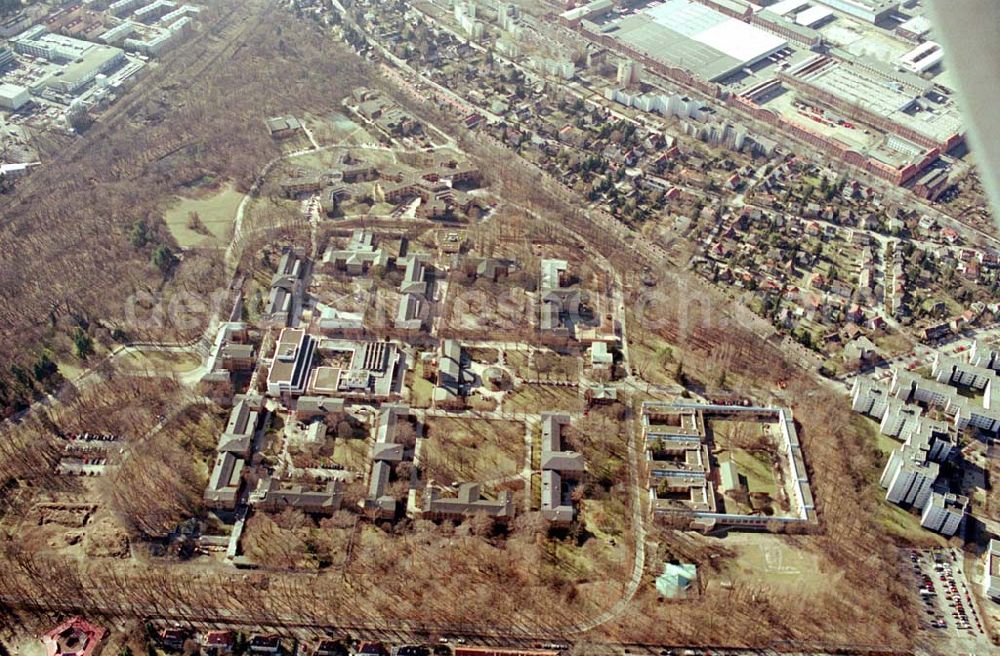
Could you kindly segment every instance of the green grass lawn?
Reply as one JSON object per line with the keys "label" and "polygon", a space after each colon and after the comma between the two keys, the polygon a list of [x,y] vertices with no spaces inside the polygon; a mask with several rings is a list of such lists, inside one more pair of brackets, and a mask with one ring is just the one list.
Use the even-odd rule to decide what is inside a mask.
{"label": "green grass lawn", "polygon": [[[164,219],[171,233],[181,248],[222,248],[228,242],[236,212],[243,195],[229,185],[225,185],[214,193],[197,198],[179,197],[164,214]],[[190,217],[192,212],[197,213],[207,232],[200,232],[190,226]]]}
{"label": "green grass lawn", "polygon": [[876,517],[879,524],[892,536],[909,544],[932,546],[944,546],[948,543],[944,537],[923,528],[920,524],[920,517],[916,514],[889,502],[883,500],[878,507]]}
{"label": "green grass lawn", "polygon": [[431,405],[434,386],[432,382],[424,378],[423,373],[423,363],[418,360],[414,370],[411,374],[410,387],[410,405],[416,408],[427,408]]}
{"label": "green grass lawn", "polygon": [[770,463],[765,460],[766,454],[762,454],[758,457],[746,451],[738,450],[729,453],[729,457],[736,465],[740,475],[746,478],[748,487],[750,493],[766,493],[775,498],[777,491],[777,483],[775,475]]}

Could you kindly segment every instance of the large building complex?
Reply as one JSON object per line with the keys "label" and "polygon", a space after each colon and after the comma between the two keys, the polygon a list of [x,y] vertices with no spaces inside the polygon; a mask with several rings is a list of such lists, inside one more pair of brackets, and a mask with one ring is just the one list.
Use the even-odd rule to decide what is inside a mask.
{"label": "large building complex", "polygon": [[[809,525],[817,522],[816,509],[797,432],[790,409],[782,408],[685,403],[644,402],[642,409],[651,510],[656,517],[680,516],[689,519],[692,527],[708,530],[720,527],[768,528],[772,526]],[[742,422],[768,428],[776,439],[776,452],[780,465],[775,473],[788,504],[788,513],[739,512],[730,508],[731,493],[741,487],[737,467],[731,461],[716,463],[713,432],[708,423],[717,421]]]}
{"label": "large building complex", "polygon": [[385,399],[399,396],[402,377],[405,371],[405,355],[394,343],[381,341],[370,342],[333,339],[322,339],[318,343],[314,353],[324,361],[314,368],[307,376],[306,388],[309,394],[318,396],[333,395],[350,398]]}
{"label": "large building complex", "polygon": [[835,51],[830,55],[817,55],[779,75],[779,78],[806,96],[825,103],[852,118],[857,118],[924,148],[936,148],[943,152],[958,144],[963,138],[962,120],[954,103],[934,91],[934,84],[910,72],[900,71],[871,59],[853,56],[841,51]]}
{"label": "large building complex", "polygon": [[878,420],[881,433],[903,440],[903,444],[890,455],[880,481],[889,501],[914,508],[921,512],[921,524],[927,528],[949,536],[960,530],[970,501],[964,496],[948,492],[946,481],[940,478],[940,464],[946,462],[957,449],[956,434],[969,428],[991,433],[1000,431],[1000,401],[997,397],[997,349],[978,340],[970,351],[968,363],[940,353],[935,356],[930,379],[906,371],[894,370],[890,385],[885,385],[861,378],[856,379],[852,392],[852,409]]}
{"label": "large building complex", "polygon": [[701,79],[711,82],[725,78],[768,57],[786,47],[787,41],[779,36],[717,11],[707,6],[683,0],[669,0],[623,19],[610,36],[627,49],[634,51],[641,61],[689,70]]}
{"label": "large building complex", "polygon": [[[899,3],[876,0],[832,0],[820,3],[784,0],[763,7],[741,0],[673,0],[644,7],[635,13],[596,11],[567,23],[656,76],[687,87],[771,125],[825,154],[894,184],[909,184],[942,155],[964,141],[964,128],[949,90],[922,76],[941,62],[941,48],[932,42],[918,43],[916,49],[893,56],[893,63],[885,63],[858,46],[827,36],[827,24],[833,22],[834,34],[880,28],[863,26],[856,22],[884,24],[895,12]],[[800,115],[787,92],[792,91],[797,103],[817,107],[816,123]],[[638,107],[632,95],[623,89],[607,89],[606,97]],[[833,115],[833,123],[822,117],[821,108]],[[873,130],[858,129],[861,123]],[[619,87],[627,87],[622,76]]]}
{"label": "large building complex", "polygon": [[44,59],[64,66],[42,80],[38,87],[48,87],[60,93],[73,94],[94,80],[99,74],[109,72],[125,62],[125,55],[121,49],[48,32],[44,25],[37,25],[14,37],[11,42],[16,53]]}

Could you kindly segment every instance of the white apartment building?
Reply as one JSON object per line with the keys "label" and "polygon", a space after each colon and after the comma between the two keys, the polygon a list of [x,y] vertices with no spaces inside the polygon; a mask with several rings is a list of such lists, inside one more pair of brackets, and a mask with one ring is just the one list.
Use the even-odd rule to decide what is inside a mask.
{"label": "white apartment building", "polygon": [[903,446],[891,454],[880,480],[881,486],[887,490],[886,499],[898,505],[910,505],[919,509],[924,509],[931,494],[931,488],[939,474],[939,464],[928,461],[924,450]]}
{"label": "white apartment building", "polygon": [[980,340],[975,340],[972,345],[969,355],[969,361],[971,365],[990,369],[996,371],[1000,371],[1000,350]]}
{"label": "white apartment building", "polygon": [[915,430],[906,435],[904,444],[911,447],[926,450],[929,459],[935,462],[944,462],[950,455],[956,444],[949,429],[949,425],[944,422],[923,418],[919,422]]}
{"label": "white apartment building", "polygon": [[955,390],[947,384],[917,376],[907,371],[896,369],[893,373],[893,377],[890,389],[890,393],[897,398],[906,402],[918,402],[937,406],[946,407],[956,394]]}
{"label": "white apartment building", "polygon": [[889,393],[885,386],[865,378],[857,377],[852,388],[852,410],[869,416],[880,421],[884,415],[888,405]]}
{"label": "white apartment building", "polygon": [[885,435],[903,438],[910,433],[916,430],[919,424],[922,413],[922,407],[906,403],[896,398],[889,398],[885,412],[880,423],[880,432]]}
{"label": "white apartment building", "polygon": [[935,380],[942,383],[972,388],[978,390],[983,390],[994,378],[994,370],[963,362],[952,357],[939,353],[935,357],[932,374]]}
{"label": "white apartment building", "polygon": [[932,492],[921,516],[921,526],[946,536],[954,536],[960,529],[965,517],[969,501],[967,497],[950,493],[944,494],[937,492]]}

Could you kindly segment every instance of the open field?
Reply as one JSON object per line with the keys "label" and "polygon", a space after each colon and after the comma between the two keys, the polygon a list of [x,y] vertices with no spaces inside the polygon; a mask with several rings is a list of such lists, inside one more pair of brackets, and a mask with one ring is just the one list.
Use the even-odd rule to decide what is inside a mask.
{"label": "open field", "polygon": [[670,347],[664,343],[657,346],[653,346],[646,343],[631,343],[629,347],[633,369],[641,375],[643,379],[653,384],[671,384],[675,383],[674,373],[678,364],[669,360]]}
{"label": "open field", "polygon": [[134,371],[161,372],[165,375],[185,373],[196,369],[201,363],[201,359],[192,353],[159,351],[147,352],[139,352],[131,351],[116,359],[116,363],[120,369]]}
{"label": "open field", "polygon": [[727,578],[733,581],[742,581],[754,584],[816,594],[824,594],[836,588],[840,575],[835,572],[823,572],[820,567],[820,558],[813,552],[803,546],[794,545],[780,536],[761,534],[745,534],[731,533],[722,542],[725,546],[735,550],[737,556],[727,563],[718,582]]}
{"label": "open field", "polygon": [[423,446],[423,460],[424,478],[439,484],[449,484],[462,481],[486,482],[512,476],[520,472],[523,465],[525,451],[524,442],[525,428],[521,422],[450,418],[428,418],[425,429],[426,441]]}
{"label": "open field", "polygon": [[309,152],[289,158],[283,167],[286,169],[300,167],[305,167],[319,170],[337,167],[346,153],[350,152],[351,156],[373,166],[380,167],[392,165],[396,162],[396,156],[392,151],[384,150],[341,148]]}
{"label": "open field", "polygon": [[[210,247],[223,247],[231,231],[236,211],[244,196],[228,184],[204,197],[198,198],[182,197],[175,201],[164,214],[164,220],[177,243],[181,248]],[[192,213],[197,214],[198,219],[204,228],[192,224]]]}
{"label": "open field", "polygon": [[364,137],[363,133],[359,131],[360,126],[340,111],[335,111],[324,115],[305,115],[304,120],[316,139],[321,145],[341,143],[353,135]]}
{"label": "open field", "polygon": [[502,405],[503,411],[514,412],[536,413],[549,410],[557,410],[578,411],[582,410],[583,402],[576,387],[568,387],[525,383],[505,395]]}

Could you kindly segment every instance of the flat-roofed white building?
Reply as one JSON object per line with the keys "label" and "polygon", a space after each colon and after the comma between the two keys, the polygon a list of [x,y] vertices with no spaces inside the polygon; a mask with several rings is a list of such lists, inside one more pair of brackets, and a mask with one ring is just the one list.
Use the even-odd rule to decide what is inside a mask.
{"label": "flat-roofed white building", "polygon": [[918,74],[922,73],[941,63],[944,57],[944,52],[940,45],[933,41],[926,41],[904,55],[898,61],[898,65],[903,69]]}
{"label": "flat-roofed white building", "polygon": [[655,64],[685,68],[706,82],[720,80],[758,62],[783,49],[788,44],[785,39],[705,5],[687,0],[666,0],[661,3],[646,8],[619,21],[616,29],[608,35]]}
{"label": "flat-roofed white building", "polygon": [[0,85],[0,107],[14,111],[18,110],[30,100],[30,94],[27,88],[17,85],[8,83],[4,83]]}
{"label": "flat-roofed white building", "polygon": [[267,393],[272,396],[280,396],[284,394],[301,395],[305,388],[315,349],[315,340],[303,330],[286,328],[281,331],[267,378]]}
{"label": "flat-roofed white building", "polygon": [[905,402],[913,402],[946,407],[956,391],[947,384],[917,376],[907,371],[894,369],[890,391],[893,396]]}
{"label": "flat-roofed white building", "polygon": [[984,389],[990,381],[994,379],[995,375],[994,370],[967,363],[946,355],[939,353],[935,357],[932,373],[934,379],[945,384],[969,387],[980,390]]}
{"label": "flat-roofed white building", "polygon": [[930,419],[925,417],[920,420],[916,429],[905,436],[905,444],[917,448],[926,449],[928,458],[936,462],[943,462],[947,460],[956,445],[947,423]]}
{"label": "flat-roofed white building", "polygon": [[780,16],[785,16],[789,14],[793,14],[809,6],[809,0],[778,0],[780,1],[768,6],[767,9],[773,13]]}
{"label": "flat-roofed white building", "polygon": [[991,369],[995,371],[1000,370],[1000,352],[995,344],[988,344],[985,342],[977,339],[973,343],[969,353],[969,360],[970,364],[980,367]]}

